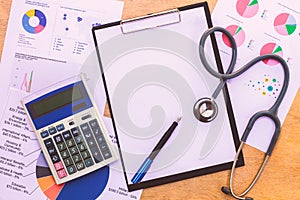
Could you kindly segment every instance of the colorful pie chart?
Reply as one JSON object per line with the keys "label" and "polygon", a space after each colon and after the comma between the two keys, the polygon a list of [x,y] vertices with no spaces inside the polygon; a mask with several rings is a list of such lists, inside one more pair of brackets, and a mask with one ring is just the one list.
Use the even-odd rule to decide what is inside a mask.
{"label": "colorful pie chart", "polygon": [[109,167],[107,166],[99,169],[88,174],[60,185],[56,184],[46,161],[44,157],[43,153],[41,153],[38,159],[36,169],[36,174],[38,183],[41,189],[47,197],[51,200],[82,199],[95,199],[101,195],[105,188],[107,184],[109,177]]}
{"label": "colorful pie chart", "polygon": [[45,16],[44,13],[39,10],[33,9],[28,11],[23,15],[22,22],[23,28],[29,33],[34,34],[41,33],[39,32],[43,31],[46,26],[47,21]]}
{"label": "colorful pie chart", "polygon": [[[244,43],[245,39],[245,31],[239,26],[235,25],[231,25],[227,27],[226,30],[228,30],[233,37],[236,43],[237,47],[241,46]],[[230,41],[226,35],[224,34],[222,34],[222,39],[225,44],[229,47],[231,47],[231,45]]]}
{"label": "colorful pie chart", "polygon": [[[278,55],[282,57],[283,55],[282,47],[280,46],[275,43],[268,43],[266,44],[261,48],[260,55],[270,54],[274,54]],[[262,61],[264,62],[264,63],[270,66],[272,66],[278,64],[278,61],[271,59],[267,59]]]}
{"label": "colorful pie chart", "polygon": [[291,15],[287,13],[284,13],[280,14],[275,18],[274,23],[275,30],[280,34],[286,36],[290,35],[294,33],[297,27],[296,21],[294,17]]}
{"label": "colorful pie chart", "polygon": [[241,15],[243,17],[248,18],[252,17],[256,15],[259,9],[259,7],[258,0],[238,0],[236,4],[236,9],[240,16]]}

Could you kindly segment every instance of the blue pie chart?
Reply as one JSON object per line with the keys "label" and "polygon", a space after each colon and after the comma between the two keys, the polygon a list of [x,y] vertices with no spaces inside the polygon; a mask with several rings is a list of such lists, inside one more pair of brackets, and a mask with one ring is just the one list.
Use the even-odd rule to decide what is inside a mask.
{"label": "blue pie chart", "polygon": [[54,182],[54,179],[46,161],[44,157],[43,153],[41,153],[38,159],[36,167],[36,175],[38,183],[41,189],[48,199],[52,200],[56,199],[57,200],[65,200],[69,199],[76,200],[93,200],[100,196],[106,187],[109,177],[109,172],[110,170],[108,166],[103,167],[97,170],[85,175],[78,178],[62,184],[58,185]]}
{"label": "blue pie chart", "polygon": [[39,32],[43,31],[46,26],[47,21],[46,18],[45,14],[39,10],[35,9],[33,9],[28,11],[23,15],[22,22],[23,28],[29,33],[34,34],[41,33]]}

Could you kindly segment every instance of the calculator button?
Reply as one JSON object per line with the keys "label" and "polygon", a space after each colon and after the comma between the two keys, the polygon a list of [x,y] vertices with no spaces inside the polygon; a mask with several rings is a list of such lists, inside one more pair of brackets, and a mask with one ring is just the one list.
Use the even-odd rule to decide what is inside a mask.
{"label": "calculator button", "polygon": [[72,174],[76,172],[77,171],[74,165],[71,165],[67,167],[67,170],[69,174]]}
{"label": "calculator button", "polygon": [[62,124],[60,124],[56,126],[57,131],[61,131],[65,129],[64,125]]}
{"label": "calculator button", "polygon": [[108,146],[106,142],[105,142],[100,145],[99,146],[101,151],[105,151],[109,150]]}
{"label": "calculator button", "polygon": [[52,162],[55,163],[60,161],[59,155],[56,153],[57,154],[50,155]]}
{"label": "calculator button", "polygon": [[86,150],[86,151],[81,152],[81,155],[83,159],[85,159],[90,157],[90,153]]}
{"label": "calculator button", "polygon": [[91,130],[88,124],[89,123],[85,123],[81,125],[80,126],[83,133],[91,133]]}
{"label": "calculator button", "polygon": [[70,147],[69,150],[71,155],[74,155],[78,153],[78,150],[76,146],[72,146],[74,147]]}
{"label": "calculator button", "polygon": [[89,123],[95,136],[102,135],[102,132],[98,123],[96,119],[93,120],[89,122]]}
{"label": "calculator button", "polygon": [[56,163],[55,162],[54,166],[56,170],[57,171],[64,168],[64,167],[61,161]]}
{"label": "calculator button", "polygon": [[62,151],[61,150],[61,155],[63,159],[70,157],[70,155],[68,151],[66,150]]}
{"label": "calculator button", "polygon": [[79,144],[83,142],[83,139],[81,135],[79,135],[74,138],[77,145],[78,144]]}
{"label": "calculator button", "polygon": [[57,134],[59,135],[54,136],[54,140],[56,143],[57,144],[58,144],[64,141],[63,140],[63,139],[61,134]]}
{"label": "calculator button", "polygon": [[83,134],[87,140],[92,138],[93,136],[92,137],[92,132],[88,131],[85,131]]}
{"label": "calculator button", "polygon": [[57,171],[58,177],[61,179],[67,176],[67,174],[65,170],[66,169],[62,169],[62,170]]}
{"label": "calculator button", "polygon": [[89,122],[89,123],[92,129],[96,127],[99,127],[98,123],[96,119],[92,120]]}
{"label": "calculator button", "polygon": [[105,142],[104,136],[102,134],[98,136],[96,136],[96,139],[99,145]]}
{"label": "calculator button", "polygon": [[96,163],[103,161],[103,158],[98,148],[97,147],[93,147],[92,149],[91,147],[91,153]]}
{"label": "calculator button", "polygon": [[62,134],[65,140],[68,140],[72,138],[72,136],[70,130],[68,130],[62,133]]}
{"label": "calculator button", "polygon": [[77,155],[72,156],[74,162],[76,163],[82,160],[81,159],[81,158],[79,154],[75,154]]}
{"label": "calculator button", "polygon": [[47,131],[42,131],[40,134],[42,138],[47,138],[45,137],[49,136],[49,132],[46,130]]}
{"label": "calculator button", "polygon": [[79,135],[80,133],[78,127],[74,127],[76,128],[72,128],[71,131],[73,136],[75,137]]}
{"label": "calculator button", "polygon": [[82,131],[84,136],[87,140],[91,138],[92,136],[93,138],[92,133],[92,132],[90,128],[89,128],[84,131]]}
{"label": "calculator button", "polygon": [[95,127],[97,128],[93,128],[93,132],[95,136],[97,136],[102,135],[102,131],[101,131],[100,127]]}
{"label": "calculator button", "polygon": [[81,152],[87,149],[86,148],[86,147],[84,143],[80,143],[82,144],[78,144],[78,148],[80,152],[81,150]]}
{"label": "calculator button", "polygon": [[66,141],[67,147],[69,147],[69,148],[75,145],[75,141],[72,139],[70,139]]}
{"label": "calculator button", "polygon": [[52,135],[56,133],[57,132],[55,127],[51,127],[53,128],[49,128],[49,134]]}
{"label": "calculator button", "polygon": [[76,122],[73,121],[69,122],[69,126],[73,126],[75,123]]}
{"label": "calculator button", "polygon": [[49,146],[51,147],[47,147],[48,153],[51,155],[57,154],[56,148],[53,146]]}
{"label": "calculator button", "polygon": [[112,157],[112,155],[110,151],[104,151],[106,152],[102,152],[104,159],[108,159]]}
{"label": "calculator button", "polygon": [[85,168],[84,164],[81,160],[80,162],[76,163],[76,167],[78,171],[79,171]]}
{"label": "calculator button", "polygon": [[66,144],[64,142],[62,143],[57,144],[58,150],[61,151],[65,150],[66,148]]}
{"label": "calculator button", "polygon": [[90,158],[84,160],[85,162],[86,167],[90,167],[90,166],[94,165],[94,163],[92,159]]}
{"label": "calculator button", "polygon": [[92,139],[87,140],[87,143],[90,148],[94,147],[95,145],[96,147],[96,143],[94,139],[94,138],[90,138]]}
{"label": "calculator button", "polygon": [[44,140],[44,143],[47,148],[53,146],[54,146],[54,144],[52,138],[51,138]]}
{"label": "calculator button", "polygon": [[69,165],[73,164],[73,162],[71,158],[67,158],[63,160],[65,161],[64,162],[66,166],[71,166]]}

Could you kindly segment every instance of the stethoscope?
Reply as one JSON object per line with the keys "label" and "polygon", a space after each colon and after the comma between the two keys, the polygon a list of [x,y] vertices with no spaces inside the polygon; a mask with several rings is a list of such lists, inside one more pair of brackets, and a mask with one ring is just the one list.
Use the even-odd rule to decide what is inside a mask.
{"label": "stethoscope", "polygon": [[[223,193],[232,195],[234,198],[244,200],[252,200],[253,198],[245,196],[251,189],[257,181],[261,174],[268,160],[271,155],[278,138],[281,128],[281,123],[277,115],[279,107],[287,91],[289,80],[289,70],[287,64],[280,56],[273,54],[267,54],[256,57],[238,70],[233,72],[237,57],[237,47],[233,37],[226,29],[219,27],[213,27],[204,32],[199,43],[199,53],[202,63],[207,71],[212,75],[221,80],[211,97],[205,97],[198,100],[194,105],[193,111],[196,118],[202,122],[211,122],[217,115],[218,111],[218,107],[215,100],[225,85],[226,81],[237,77],[245,72],[257,63],[266,59],[273,59],[279,62],[283,68],[284,72],[284,80],[282,88],[274,104],[267,110],[263,110],[256,113],[251,117],[242,136],[240,145],[236,153],[233,163],[230,176],[230,187],[223,186],[221,190]],[[238,159],[243,147],[254,124],[260,117],[268,117],[275,123],[275,130],[267,151],[266,151],[264,160],[258,172],[252,182],[244,192],[240,194],[235,194],[233,190],[233,177]],[[231,44],[232,50],[231,60],[228,68],[225,74],[224,73],[220,73],[212,69],[205,56],[204,48],[206,39],[215,32],[220,32],[225,34],[228,38]]]}

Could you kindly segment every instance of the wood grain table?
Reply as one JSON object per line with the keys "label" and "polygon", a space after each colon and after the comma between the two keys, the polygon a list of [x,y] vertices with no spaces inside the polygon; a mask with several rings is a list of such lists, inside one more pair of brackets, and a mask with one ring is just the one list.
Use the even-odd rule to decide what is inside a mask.
{"label": "wood grain table", "polygon": [[[283,124],[282,131],[280,135],[279,140],[271,157],[263,173],[258,182],[248,195],[255,199],[264,200],[268,199],[285,200],[289,199],[294,200],[300,200],[300,112],[300,91],[296,97],[286,119]],[[224,194],[220,191],[221,186],[228,184],[229,170],[225,171],[172,183],[143,190],[141,200],[174,200],[189,199],[187,200],[234,199]],[[123,13],[123,19],[135,17],[155,12],[199,2],[194,0],[126,0]],[[234,184],[237,191],[241,191],[251,182],[257,171],[264,157],[264,153],[246,145],[243,152],[245,157],[246,166],[236,169]],[[11,0],[1,0],[0,5],[0,55],[2,52],[11,3]],[[211,12],[218,0],[208,0]]]}

